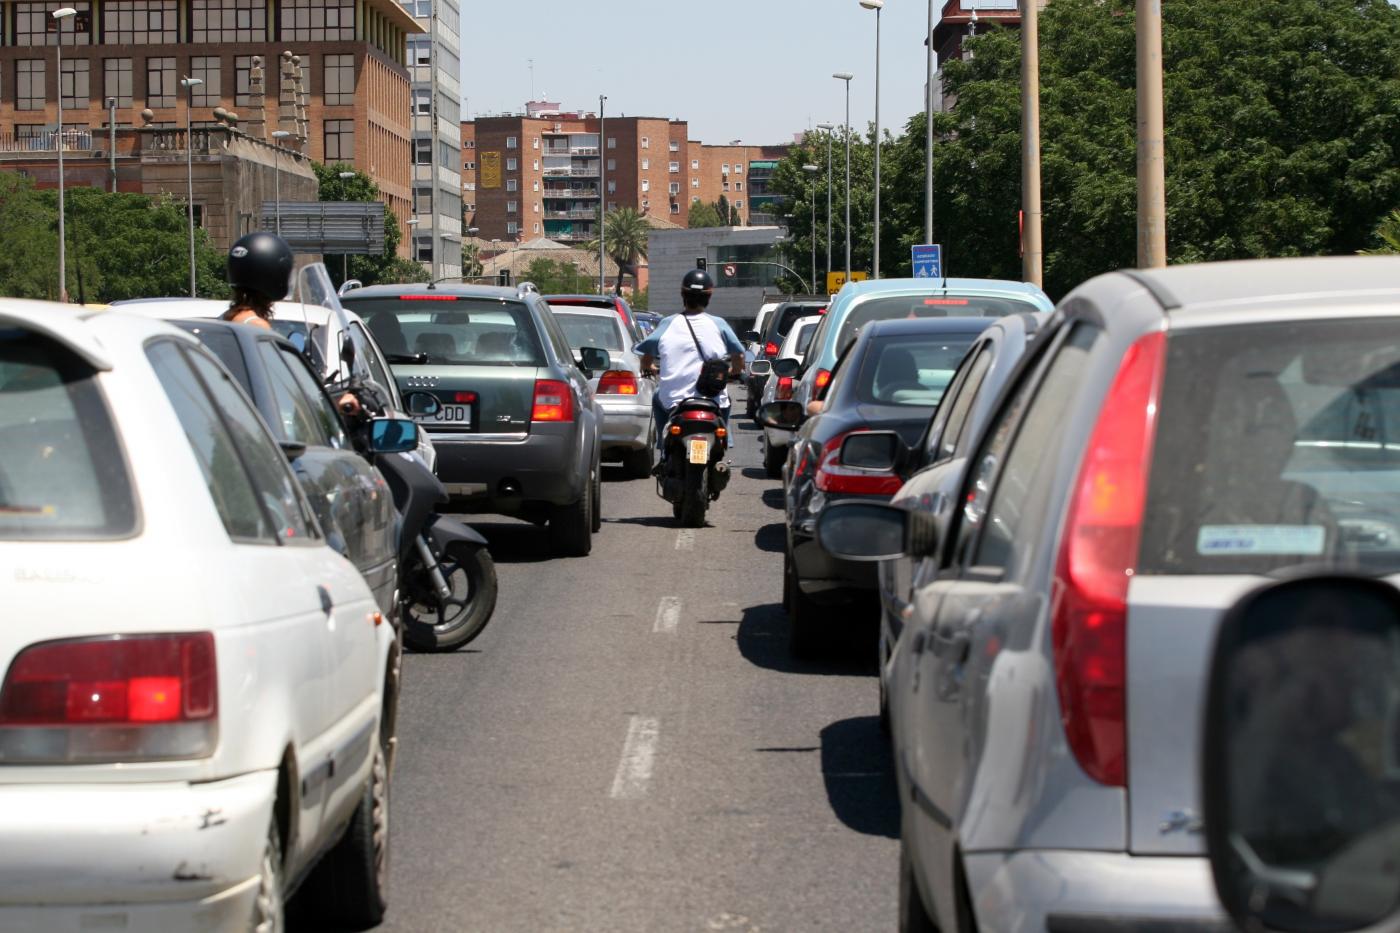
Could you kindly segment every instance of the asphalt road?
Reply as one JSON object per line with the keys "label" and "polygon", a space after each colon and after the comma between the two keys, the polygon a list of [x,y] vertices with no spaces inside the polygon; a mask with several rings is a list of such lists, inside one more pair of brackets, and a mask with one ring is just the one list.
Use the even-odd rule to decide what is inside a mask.
{"label": "asphalt road", "polygon": [[873,623],[863,619],[821,662],[795,663],[787,653],[787,621],[781,607],[782,521],[779,484],[762,476],[757,430],[738,419],[733,480],[702,530],[681,531],[650,481],[627,481],[605,467],[603,528],[588,559],[551,559],[540,530],[495,518],[475,523],[489,538],[500,576],[500,600],[488,630],[462,653],[406,658],[398,762],[393,781],[391,909],[383,931],[745,931],[894,929],[896,922],[898,808],[889,753],[878,729]]}

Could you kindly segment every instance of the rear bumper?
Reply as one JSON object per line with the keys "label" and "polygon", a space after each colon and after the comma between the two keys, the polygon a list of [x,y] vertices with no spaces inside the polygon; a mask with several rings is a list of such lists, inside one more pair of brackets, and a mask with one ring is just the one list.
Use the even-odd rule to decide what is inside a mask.
{"label": "rear bumper", "polygon": [[[554,426],[535,424],[528,435],[463,436],[435,435],[434,442],[438,458],[438,475],[454,499],[454,505],[475,512],[512,512],[526,502],[564,505],[579,501],[586,487],[587,477],[580,475],[574,425],[569,425],[570,433],[555,433]],[[519,495],[508,494],[507,487],[519,489]]]}
{"label": "rear bumper", "polygon": [[861,592],[876,590],[878,583],[878,565],[872,562],[855,562],[839,559],[824,551],[813,538],[793,533],[790,538],[790,548],[798,585],[804,594],[815,598],[820,602],[839,602]]}
{"label": "rear bumper", "polygon": [[648,446],[652,415],[650,403],[633,403],[623,404],[611,403],[600,398],[600,404],[603,410],[601,445],[605,451],[618,448],[639,449]]}
{"label": "rear bumper", "polygon": [[1052,850],[964,854],[966,875],[979,929],[1044,930],[1048,933],[1232,933],[1234,929],[1217,900],[1207,859],[1200,857],[1146,857],[1122,853]]}
{"label": "rear bumper", "polygon": [[258,886],[258,871],[276,791],[276,771],[263,771],[205,784],[13,785],[0,787],[0,931],[21,930],[164,929],[247,930]]}

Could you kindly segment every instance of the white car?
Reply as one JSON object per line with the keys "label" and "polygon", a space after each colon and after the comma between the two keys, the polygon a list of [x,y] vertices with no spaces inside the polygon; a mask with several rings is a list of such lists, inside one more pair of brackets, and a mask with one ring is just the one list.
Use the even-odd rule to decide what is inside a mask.
{"label": "white car", "polygon": [[329,547],[283,453],[241,389],[195,338],[161,321],[49,303],[0,299],[0,602],[10,623],[0,632],[0,930],[85,929],[236,931],[283,928],[283,901],[304,878],[321,914],[364,926],[378,921],[385,909],[388,797],[397,661],[395,635],[354,566]]}
{"label": "white car", "polygon": [[[784,339],[776,360],[793,359],[801,366],[818,325],[823,320],[819,314],[797,319]],[[773,478],[778,477],[789,447],[796,432],[778,428],[764,427],[763,455],[766,474]],[[759,405],[779,400],[792,399],[796,376],[781,376],[767,379]]]}

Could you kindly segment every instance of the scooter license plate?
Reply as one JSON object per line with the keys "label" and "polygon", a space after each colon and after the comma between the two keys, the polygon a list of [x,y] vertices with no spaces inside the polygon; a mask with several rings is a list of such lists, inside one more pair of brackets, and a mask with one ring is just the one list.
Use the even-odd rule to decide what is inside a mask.
{"label": "scooter license plate", "polygon": [[698,439],[693,439],[688,442],[688,459],[691,464],[704,464],[708,463],[709,455],[709,442],[705,439],[702,438]]}

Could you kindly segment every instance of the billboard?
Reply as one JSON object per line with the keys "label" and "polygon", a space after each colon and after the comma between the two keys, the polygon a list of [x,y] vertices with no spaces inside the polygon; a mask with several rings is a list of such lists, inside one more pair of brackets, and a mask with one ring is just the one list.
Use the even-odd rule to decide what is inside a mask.
{"label": "billboard", "polygon": [[[384,206],[381,202],[285,202],[280,203],[280,234],[298,254],[357,254],[382,255],[385,249]],[[261,227],[265,230],[277,232],[279,208],[276,202],[262,202]]]}
{"label": "billboard", "polygon": [[479,163],[478,182],[480,187],[484,189],[497,189],[501,187],[501,153],[497,151],[488,151],[479,153]]}

